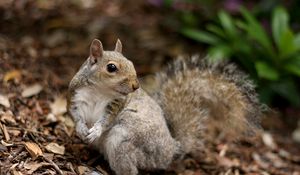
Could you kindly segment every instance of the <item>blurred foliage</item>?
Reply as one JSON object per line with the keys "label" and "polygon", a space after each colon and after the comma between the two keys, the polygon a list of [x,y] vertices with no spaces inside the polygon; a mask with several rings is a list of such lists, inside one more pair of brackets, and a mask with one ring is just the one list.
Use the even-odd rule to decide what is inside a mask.
{"label": "blurred foliage", "polygon": [[207,23],[205,31],[191,25],[182,27],[180,31],[183,35],[199,42],[205,43],[209,45],[208,54],[212,60],[230,59],[241,65],[243,69],[247,71],[257,84],[261,99],[264,102],[270,104],[280,97],[286,100],[291,104],[296,106],[300,106],[300,97],[299,88],[296,82],[300,76],[300,33],[294,33],[289,24],[289,15],[285,8],[281,7],[277,7],[272,11],[271,31],[266,30],[264,23],[260,23],[256,17],[245,8],[240,8],[241,17],[234,17],[227,12],[221,10],[218,14],[218,21]]}
{"label": "blurred foliage", "polygon": [[236,0],[149,0],[147,1],[165,11],[165,20],[161,23],[170,31],[177,32],[183,36],[191,39],[204,45],[198,45],[199,50],[207,47],[207,51],[212,60],[228,59],[239,64],[251,77],[257,83],[257,89],[260,94],[261,101],[268,104],[279,106],[288,106],[286,105],[300,106],[300,88],[297,82],[300,78],[300,33],[294,32],[300,29],[299,25],[297,22],[300,16],[300,11],[296,9],[299,7],[299,2],[295,0],[284,1],[282,0],[263,0],[259,1],[255,0],[248,1]]}

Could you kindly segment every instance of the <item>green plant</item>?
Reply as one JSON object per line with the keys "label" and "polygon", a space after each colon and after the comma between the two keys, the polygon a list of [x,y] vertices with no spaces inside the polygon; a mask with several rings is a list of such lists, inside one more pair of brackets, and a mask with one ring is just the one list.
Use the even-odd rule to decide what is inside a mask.
{"label": "green plant", "polygon": [[241,65],[243,69],[247,71],[256,82],[258,86],[258,90],[262,101],[269,104],[278,97],[284,98],[293,105],[300,106],[300,97],[299,88],[296,83],[300,76],[300,33],[294,33],[289,25],[289,16],[286,10],[282,7],[278,7],[273,10],[271,25],[271,30],[270,35],[260,22],[249,11],[244,8],[240,10],[242,18],[233,17],[224,11],[218,12],[218,22],[207,24],[205,32],[194,27],[184,27],[180,30],[182,34],[197,41],[205,43],[209,45],[208,54],[212,60],[229,59]]}

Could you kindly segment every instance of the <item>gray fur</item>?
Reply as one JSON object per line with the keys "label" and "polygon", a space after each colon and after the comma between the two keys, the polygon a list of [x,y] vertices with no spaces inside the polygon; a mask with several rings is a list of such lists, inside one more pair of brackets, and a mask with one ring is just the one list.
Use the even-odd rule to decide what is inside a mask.
{"label": "gray fur", "polygon": [[[260,107],[254,91],[254,87],[247,77],[232,65],[210,64],[195,57],[187,61],[177,60],[164,72],[157,75],[161,86],[152,99],[143,89],[131,90],[133,84],[137,84],[135,70],[131,62],[119,52],[104,51],[103,62],[99,59],[96,71],[90,71],[89,60],[86,61],[70,83],[70,89],[69,110],[76,124],[76,133],[84,140],[104,155],[111,167],[117,175],[137,175],[139,169],[150,170],[167,169],[176,158],[181,158],[186,154],[197,154],[203,149],[203,141],[206,137],[203,131],[210,122],[220,121],[228,123],[230,127],[239,132],[253,125],[249,122],[260,117]],[[116,84],[120,78],[119,76],[106,76],[105,72],[98,74],[99,70],[104,70],[101,66],[110,61],[116,61],[122,68],[120,76],[124,77],[127,82],[121,81],[121,84]],[[127,94],[123,95],[101,86],[109,87],[116,86]]]}

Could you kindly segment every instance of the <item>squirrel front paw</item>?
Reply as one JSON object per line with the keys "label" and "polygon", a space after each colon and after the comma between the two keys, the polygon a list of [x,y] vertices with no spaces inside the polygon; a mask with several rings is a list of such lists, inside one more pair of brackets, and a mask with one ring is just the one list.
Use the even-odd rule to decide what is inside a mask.
{"label": "squirrel front paw", "polygon": [[76,132],[77,134],[80,138],[81,139],[84,141],[85,140],[87,135],[88,135],[89,131],[89,130],[84,122],[78,122],[76,125]]}
{"label": "squirrel front paw", "polygon": [[100,125],[94,125],[93,127],[89,129],[87,137],[88,142],[91,143],[95,141],[95,140],[101,136],[102,132],[102,126]]}

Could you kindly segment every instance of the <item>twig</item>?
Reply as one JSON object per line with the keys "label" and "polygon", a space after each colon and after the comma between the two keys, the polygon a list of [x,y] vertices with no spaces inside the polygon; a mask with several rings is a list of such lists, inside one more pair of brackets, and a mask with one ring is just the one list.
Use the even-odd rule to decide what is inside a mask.
{"label": "twig", "polygon": [[8,141],[10,140],[10,137],[7,130],[6,126],[0,122],[0,127],[3,133],[5,140]]}
{"label": "twig", "polygon": [[47,135],[43,133],[42,132],[31,129],[24,128],[12,127],[7,127],[8,129],[13,130],[20,130],[29,132],[34,133],[40,134],[43,135]]}
{"label": "twig", "polygon": [[63,175],[63,171],[57,166],[59,165],[57,165],[51,160],[44,156],[43,157],[47,162],[51,164],[58,173],[58,174]]}

